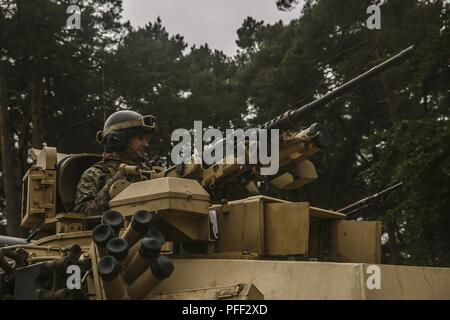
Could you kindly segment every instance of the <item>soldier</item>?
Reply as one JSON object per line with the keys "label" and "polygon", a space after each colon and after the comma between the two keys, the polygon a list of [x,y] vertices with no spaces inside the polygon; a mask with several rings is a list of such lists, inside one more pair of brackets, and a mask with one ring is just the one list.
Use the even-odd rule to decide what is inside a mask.
{"label": "soldier", "polygon": [[109,209],[109,203],[110,199],[109,190],[113,183],[118,180],[126,178],[119,173],[119,165],[123,163],[136,166],[144,170],[151,170],[147,157],[149,146],[150,134],[157,128],[154,116],[145,116],[133,111],[125,110],[113,113],[105,122],[103,131],[97,132],[97,142],[106,146],[106,151],[103,155],[103,160],[97,163],[85,171],[82,175],[78,184],[74,208],[74,212],[85,213],[88,215],[99,215]]}

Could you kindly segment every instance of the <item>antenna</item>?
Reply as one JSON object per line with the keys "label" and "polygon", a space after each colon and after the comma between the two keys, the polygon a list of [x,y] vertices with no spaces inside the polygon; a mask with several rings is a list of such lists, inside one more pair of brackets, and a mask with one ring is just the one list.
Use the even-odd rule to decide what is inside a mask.
{"label": "antenna", "polygon": [[106,111],[105,94],[105,76],[104,59],[102,62],[102,90],[103,108],[103,113],[104,123],[106,120]]}
{"label": "antenna", "polygon": [[[107,122],[106,121],[106,111],[105,92],[105,70],[104,59],[103,57],[102,64],[102,91],[103,109],[103,123]],[[106,150],[106,143],[103,148],[103,151],[105,154]]]}

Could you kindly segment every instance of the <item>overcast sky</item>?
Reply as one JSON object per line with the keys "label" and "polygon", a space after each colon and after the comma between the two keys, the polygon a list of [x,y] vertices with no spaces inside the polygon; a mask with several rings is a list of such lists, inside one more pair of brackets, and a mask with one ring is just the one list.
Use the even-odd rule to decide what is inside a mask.
{"label": "overcast sky", "polygon": [[229,55],[233,55],[237,48],[235,41],[237,37],[236,31],[241,26],[243,21],[247,16],[251,16],[257,20],[263,20],[269,23],[273,23],[281,20],[285,23],[300,16],[300,5],[290,12],[277,11],[275,0],[123,0],[123,20],[129,20],[134,27],[143,26],[147,23],[155,21],[159,15],[169,34],[181,34],[189,45],[195,44],[199,45],[208,43],[211,48],[221,50]]}

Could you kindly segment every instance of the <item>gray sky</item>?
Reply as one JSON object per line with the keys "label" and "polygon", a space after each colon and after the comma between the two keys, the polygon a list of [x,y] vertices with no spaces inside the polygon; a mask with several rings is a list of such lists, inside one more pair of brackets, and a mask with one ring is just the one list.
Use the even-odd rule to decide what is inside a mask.
{"label": "gray sky", "polygon": [[285,23],[300,16],[300,5],[290,12],[277,11],[275,0],[123,0],[123,20],[130,20],[131,24],[136,27],[144,25],[160,16],[167,31],[171,34],[181,34],[190,47],[193,43],[197,45],[208,43],[211,48],[221,50],[232,56],[237,48],[235,42],[237,36],[236,32],[246,17],[251,16],[257,20],[263,20],[269,23],[273,23],[281,20]]}

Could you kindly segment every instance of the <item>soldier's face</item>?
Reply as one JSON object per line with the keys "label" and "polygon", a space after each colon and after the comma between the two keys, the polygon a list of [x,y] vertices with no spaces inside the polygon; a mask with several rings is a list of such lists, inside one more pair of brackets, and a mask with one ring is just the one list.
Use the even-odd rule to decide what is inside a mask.
{"label": "soldier's face", "polygon": [[143,158],[145,158],[148,153],[149,149],[150,134],[143,133],[138,135],[130,137],[128,141],[128,145],[132,150],[138,154]]}

